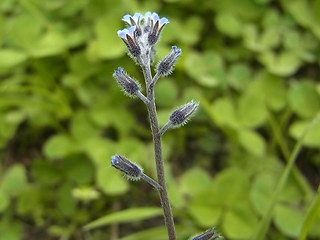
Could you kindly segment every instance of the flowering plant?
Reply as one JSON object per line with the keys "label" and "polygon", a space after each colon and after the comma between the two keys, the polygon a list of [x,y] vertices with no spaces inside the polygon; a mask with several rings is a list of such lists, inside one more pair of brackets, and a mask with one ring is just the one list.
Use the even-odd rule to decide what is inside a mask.
{"label": "flowering plant", "polygon": [[[156,83],[161,76],[165,76],[171,74],[175,64],[182,52],[178,47],[174,46],[169,54],[157,64],[155,70],[156,74],[152,77],[151,66],[154,60],[155,50],[155,44],[158,42],[160,34],[165,25],[169,23],[168,19],[164,17],[160,18],[157,13],[146,12],[144,15],[136,13],[132,16],[128,14],[121,19],[127,24],[127,28],[117,31],[118,35],[126,45],[130,55],[138,64],[141,67],[144,77],[146,89],[146,95],[142,94],[142,89],[138,81],[137,81],[127,74],[121,66],[114,72],[113,76],[123,90],[126,95],[139,98],[146,104],[149,116],[153,139],[158,182],[145,175],[141,167],[122,156],[116,155],[112,157],[111,165],[124,173],[129,179],[134,180],[143,179],[153,186],[159,193],[164,214],[165,224],[167,228],[169,240],[175,240],[176,236],[174,222],[170,204],[165,180],[164,163],[162,157],[161,136],[171,127],[178,127],[184,125],[199,105],[197,102],[191,101],[177,109],[170,115],[167,123],[163,128],[159,129],[155,100],[154,88]],[[210,229],[205,232],[194,237],[193,240],[205,240],[222,238],[214,229]]]}

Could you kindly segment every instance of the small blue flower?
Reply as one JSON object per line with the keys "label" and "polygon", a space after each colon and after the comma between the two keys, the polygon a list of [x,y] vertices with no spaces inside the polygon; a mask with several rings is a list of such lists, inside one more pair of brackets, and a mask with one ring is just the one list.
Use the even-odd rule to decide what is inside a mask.
{"label": "small blue flower", "polygon": [[151,13],[150,11],[146,13],[145,14],[144,18],[148,24],[146,27],[146,29],[150,29],[148,37],[148,41],[150,45],[153,45],[158,41],[160,33],[163,28],[169,21],[167,18],[163,17],[160,19],[158,14],[155,12]]}
{"label": "small blue flower", "polygon": [[118,30],[117,32],[118,36],[122,39],[127,46],[129,51],[134,57],[138,57],[141,53],[141,50],[139,45],[136,40],[135,35],[136,26],[132,26],[128,29],[126,28],[122,30]]}
{"label": "small blue flower", "polygon": [[122,30],[118,30],[117,32],[118,36],[124,39],[127,39],[127,35],[128,35],[133,38],[134,36],[134,32],[136,28],[136,26],[132,26],[128,29],[126,28]]}
{"label": "small blue flower", "polygon": [[142,20],[143,16],[141,13],[135,13],[132,17],[130,14],[126,14],[122,19],[124,21],[130,26],[138,25],[141,18]]}

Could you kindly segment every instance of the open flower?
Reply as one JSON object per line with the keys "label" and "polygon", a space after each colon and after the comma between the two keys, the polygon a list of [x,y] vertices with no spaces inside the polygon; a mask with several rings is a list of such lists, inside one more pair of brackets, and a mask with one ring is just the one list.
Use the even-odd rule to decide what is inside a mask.
{"label": "open flower", "polygon": [[152,12],[147,12],[144,17],[146,22],[148,23],[148,27],[150,27],[150,31],[148,36],[148,40],[149,44],[153,45],[154,44],[158,41],[160,33],[163,28],[169,21],[167,18],[163,17],[160,19],[158,14],[156,12],[150,13]]}
{"label": "open flower", "polygon": [[137,42],[135,36],[136,25],[135,25],[133,26],[132,26],[128,29],[126,28],[122,30],[118,30],[117,32],[118,36],[122,39],[128,48],[129,52],[135,57],[137,57],[141,54],[141,50],[140,47]]}
{"label": "open flower", "polygon": [[135,33],[136,36],[141,36],[142,33],[140,24],[139,24],[141,19],[143,19],[143,15],[140,13],[135,13],[132,17],[130,14],[126,14],[122,19],[128,26],[136,26]]}

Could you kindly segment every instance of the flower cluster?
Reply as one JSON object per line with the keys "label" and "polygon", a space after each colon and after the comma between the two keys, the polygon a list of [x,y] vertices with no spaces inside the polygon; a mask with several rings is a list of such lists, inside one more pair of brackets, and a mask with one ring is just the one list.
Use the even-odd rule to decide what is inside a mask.
{"label": "flower cluster", "polygon": [[121,19],[129,26],[126,28],[117,32],[119,37],[123,40],[132,56],[137,58],[142,55],[147,56],[151,52],[153,47],[157,42],[159,38],[161,32],[163,28],[169,21],[166,17],[159,18],[158,14],[154,12],[152,13],[149,11],[143,15],[140,13],[136,13],[132,16],[128,14]]}

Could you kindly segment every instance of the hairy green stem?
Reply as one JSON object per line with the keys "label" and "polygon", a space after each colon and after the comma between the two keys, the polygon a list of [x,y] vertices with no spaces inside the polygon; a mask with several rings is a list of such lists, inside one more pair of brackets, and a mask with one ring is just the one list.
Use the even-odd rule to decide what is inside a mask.
{"label": "hairy green stem", "polygon": [[150,66],[150,64],[141,64],[141,66],[145,80],[147,88],[147,97],[149,101],[147,105],[152,133],[154,146],[156,167],[157,172],[158,182],[161,187],[159,191],[161,203],[163,210],[164,214],[165,224],[167,228],[169,240],[176,240],[175,227],[171,208],[168,196],[167,188],[165,178],[164,165],[162,157],[161,136],[157,133],[159,133],[159,127],[156,108],[153,84],[151,88],[150,85],[152,81],[152,76]]}
{"label": "hairy green stem", "polygon": [[285,168],[276,186],[271,199],[268,209],[261,222],[256,233],[252,238],[254,240],[262,240],[264,239],[270,224],[274,208],[277,202],[281,192],[285,184],[289,174],[292,169],[294,165],[294,163],[302,147],[302,144],[305,137],[320,120],[320,113],[318,113],[311,123],[308,126],[302,134],[295,145],[293,150],[290,155],[289,160],[287,163]]}

